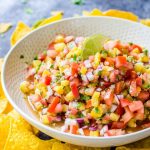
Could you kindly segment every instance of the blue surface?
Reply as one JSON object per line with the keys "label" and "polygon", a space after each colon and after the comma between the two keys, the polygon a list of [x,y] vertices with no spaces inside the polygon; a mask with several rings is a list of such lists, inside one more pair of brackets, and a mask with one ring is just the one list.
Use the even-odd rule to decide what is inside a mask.
{"label": "blue surface", "polygon": [[[37,20],[38,20],[44,17],[49,17],[51,11],[61,10],[65,12],[64,16],[66,17],[70,17],[74,15],[75,14],[81,14],[83,9],[84,10],[91,10],[94,8],[98,8],[102,10],[103,11],[109,9],[120,9],[133,12],[141,18],[150,18],[150,0],[85,0],[85,1],[84,5],[78,6],[80,5],[74,5],[71,0],[0,0],[0,21],[3,22],[9,22],[13,23],[13,28],[6,33],[5,32],[4,37],[0,37],[0,57],[3,57],[9,51],[10,45],[10,36],[14,29],[17,22],[20,20],[24,21],[26,24],[31,25]],[[33,14],[29,14],[25,12],[25,8],[26,9],[30,8],[33,10]],[[25,4],[24,1],[28,1]]]}

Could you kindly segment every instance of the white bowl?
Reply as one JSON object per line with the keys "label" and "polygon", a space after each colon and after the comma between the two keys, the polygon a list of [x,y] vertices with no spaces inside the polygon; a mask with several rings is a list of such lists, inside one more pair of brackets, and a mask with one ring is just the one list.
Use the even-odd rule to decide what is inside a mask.
{"label": "white bowl", "polygon": [[[34,113],[33,113],[28,105],[23,98],[23,96],[19,89],[20,82],[24,80],[26,73],[25,68],[26,66],[24,62],[31,62],[36,54],[46,49],[49,42],[54,38],[57,33],[63,33],[67,35],[84,36],[88,36],[96,33],[100,33],[114,39],[119,39],[125,42],[133,42],[141,45],[150,50],[150,28],[144,26],[140,24],[120,19],[117,19],[109,17],[80,17],[76,18],[65,19],[45,26],[33,31],[24,38],[17,43],[14,47],[12,47],[5,59],[3,67],[2,76],[2,82],[5,94],[14,108],[31,124],[40,130],[49,135],[59,140],[77,145],[81,145],[93,147],[103,147],[123,145],[129,143],[142,139],[146,137],[150,136],[150,128],[145,129],[140,131],[124,135],[112,137],[89,137],[77,135],[74,135],[67,133],[62,132],[45,125],[41,123]],[[24,59],[20,59],[20,55],[24,55]]]}

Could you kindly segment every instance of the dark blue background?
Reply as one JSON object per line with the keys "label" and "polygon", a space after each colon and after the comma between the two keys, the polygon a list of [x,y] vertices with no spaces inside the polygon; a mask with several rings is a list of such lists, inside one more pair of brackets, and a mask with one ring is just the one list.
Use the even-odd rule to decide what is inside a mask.
{"label": "dark blue background", "polygon": [[[75,14],[81,14],[83,10],[91,10],[94,8],[98,8],[102,10],[103,11],[109,9],[120,9],[133,12],[141,18],[150,18],[150,0],[85,0],[85,1],[84,5],[78,6],[80,5],[74,5],[71,0],[0,0],[0,21],[3,22],[9,22],[13,23],[13,28],[6,33],[5,32],[4,36],[0,37],[0,57],[3,57],[8,51],[10,47],[10,36],[14,29],[17,22],[21,20],[25,22],[26,24],[31,25],[37,20],[38,20],[44,17],[49,17],[51,11],[60,10],[64,11],[64,16],[66,17],[70,17],[74,15]],[[33,10],[33,14],[29,14],[25,12],[25,8],[26,9],[30,8]],[[28,1],[25,4],[24,1]]]}

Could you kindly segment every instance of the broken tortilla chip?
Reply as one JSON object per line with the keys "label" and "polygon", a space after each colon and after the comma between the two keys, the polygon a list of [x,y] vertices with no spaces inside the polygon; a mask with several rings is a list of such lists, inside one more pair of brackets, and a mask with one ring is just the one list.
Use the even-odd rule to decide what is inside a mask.
{"label": "broken tortilla chip", "polygon": [[0,34],[3,33],[7,32],[12,26],[12,24],[10,23],[0,23]]}

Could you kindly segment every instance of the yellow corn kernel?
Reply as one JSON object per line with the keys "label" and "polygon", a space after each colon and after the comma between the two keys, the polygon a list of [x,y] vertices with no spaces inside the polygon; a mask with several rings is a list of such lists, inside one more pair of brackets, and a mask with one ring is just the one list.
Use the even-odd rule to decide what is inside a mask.
{"label": "yellow corn kernel", "polygon": [[92,106],[97,107],[99,105],[100,93],[101,92],[94,92],[94,93],[91,100],[92,102]]}
{"label": "yellow corn kernel", "polygon": [[103,110],[101,106],[98,107],[94,108],[93,108],[91,112],[91,116],[96,119],[101,117],[103,113]]}
{"label": "yellow corn kernel", "polygon": [[60,43],[64,42],[64,38],[63,35],[57,35],[55,39],[55,43]]}
{"label": "yellow corn kernel", "polygon": [[119,115],[115,113],[111,113],[110,115],[110,119],[113,121],[118,121],[118,120],[120,116]]}
{"label": "yellow corn kernel", "polygon": [[64,44],[66,43],[58,43],[54,45],[55,50],[58,52],[59,52],[63,51],[66,45]]}
{"label": "yellow corn kernel", "polygon": [[97,67],[100,63],[101,58],[100,53],[96,53],[94,60],[94,65]]}
{"label": "yellow corn kernel", "polygon": [[33,60],[33,67],[36,69],[38,69],[41,63],[41,61],[39,60]]}
{"label": "yellow corn kernel", "polygon": [[44,70],[42,74],[42,77],[46,76],[50,76],[51,75],[50,71],[46,70]]}
{"label": "yellow corn kernel", "polygon": [[142,56],[141,56],[140,60],[145,63],[149,62],[149,57],[145,55],[144,55]]}
{"label": "yellow corn kernel", "polygon": [[64,80],[62,81],[61,82],[61,86],[68,86],[69,85],[69,81],[68,80]]}
{"label": "yellow corn kernel", "polygon": [[143,64],[144,63],[136,63],[134,67],[135,71],[138,72],[144,73],[145,72],[145,68]]}
{"label": "yellow corn kernel", "polygon": [[133,128],[136,127],[136,120],[134,118],[132,119],[128,122],[128,126],[132,128],[133,126]]}
{"label": "yellow corn kernel", "polygon": [[74,96],[71,90],[66,96],[66,98],[65,96],[66,101],[73,101],[75,97]]}
{"label": "yellow corn kernel", "polygon": [[41,103],[40,102],[36,102],[35,104],[34,102],[34,108],[35,106],[36,110],[41,110],[42,106],[43,107]]}
{"label": "yellow corn kernel", "polygon": [[42,123],[49,125],[48,124],[50,123],[48,119],[47,115],[42,115],[40,119],[41,119]]}
{"label": "yellow corn kernel", "polygon": [[85,75],[87,71],[87,68],[83,66],[82,66],[80,71],[81,73],[81,74]]}
{"label": "yellow corn kernel", "polygon": [[136,53],[139,54],[140,52],[141,51],[137,48],[136,48],[132,50],[132,53]]}
{"label": "yellow corn kernel", "polygon": [[55,86],[54,89],[54,91],[58,93],[59,94],[63,94],[64,92],[63,86]]}
{"label": "yellow corn kernel", "polygon": [[100,134],[98,130],[94,131],[90,131],[90,136],[94,136],[98,137]]}
{"label": "yellow corn kernel", "polygon": [[29,93],[30,89],[29,88],[29,83],[27,81],[23,81],[20,85],[20,90],[25,94]]}

